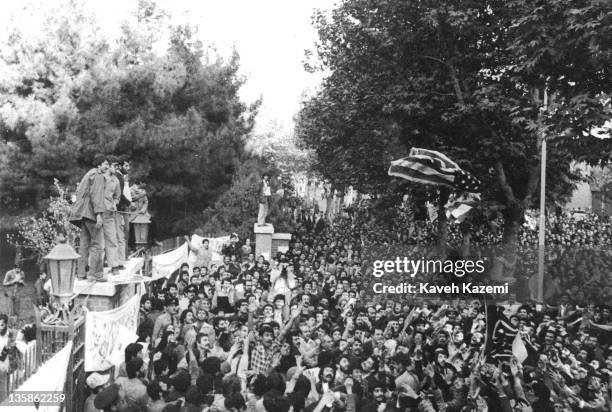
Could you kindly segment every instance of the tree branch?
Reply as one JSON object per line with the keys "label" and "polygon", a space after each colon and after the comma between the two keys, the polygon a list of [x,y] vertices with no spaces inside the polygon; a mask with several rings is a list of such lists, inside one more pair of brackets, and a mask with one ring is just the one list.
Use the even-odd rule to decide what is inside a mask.
{"label": "tree branch", "polygon": [[462,90],[460,84],[456,71],[453,65],[441,59],[432,56],[422,55],[418,56],[424,59],[433,61],[441,64],[447,67],[452,81],[455,94],[460,104],[464,104],[465,103],[464,99],[464,95]]}
{"label": "tree branch", "polygon": [[511,187],[508,183],[504,167],[501,160],[497,159],[495,163],[495,168],[497,173],[498,181],[503,192],[508,202],[511,203],[515,202],[515,197],[513,191]]}

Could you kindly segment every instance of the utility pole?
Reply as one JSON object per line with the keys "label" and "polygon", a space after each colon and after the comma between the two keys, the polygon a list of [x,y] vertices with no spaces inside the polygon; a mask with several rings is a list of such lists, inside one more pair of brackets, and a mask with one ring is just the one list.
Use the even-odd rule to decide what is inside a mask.
{"label": "utility pole", "polygon": [[[546,162],[547,150],[546,141],[546,137],[543,125],[540,125],[541,153],[541,166],[540,189],[540,204],[539,227],[538,256],[538,289],[537,298],[539,303],[544,303],[544,296],[543,292],[544,284],[545,258],[545,219],[546,215],[545,210]],[[544,113],[547,109],[548,103],[548,96],[546,88],[544,91],[544,103],[543,107]]]}

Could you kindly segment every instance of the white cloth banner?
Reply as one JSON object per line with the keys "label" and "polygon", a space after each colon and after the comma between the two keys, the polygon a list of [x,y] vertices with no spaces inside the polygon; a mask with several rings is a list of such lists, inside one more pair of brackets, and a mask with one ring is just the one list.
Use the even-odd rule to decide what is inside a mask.
{"label": "white cloth banner", "polygon": [[512,351],[513,355],[517,358],[518,362],[522,364],[528,357],[528,352],[520,335],[518,332],[513,341],[512,346]]}
{"label": "white cloth banner", "polygon": [[140,295],[137,294],[120,307],[109,311],[95,312],[88,311],[86,315],[85,360],[84,368],[86,372],[106,370],[112,366],[119,366],[124,358],[124,350],[127,345],[136,341],[138,337],[136,333],[138,322]]}
{"label": "white cloth banner", "polygon": [[[207,238],[209,241],[209,248],[212,252],[211,263],[215,263],[217,264],[223,261],[221,253],[222,249],[224,245],[230,243],[230,235],[214,238]],[[192,234],[191,241],[193,245],[200,245],[205,238],[200,236],[196,234]],[[190,252],[188,261],[190,268],[194,266],[196,259],[196,254]]]}
{"label": "white cloth banner", "polygon": [[[44,391],[64,393],[64,387],[68,366],[73,345],[73,341],[68,341],[66,345],[57,353],[40,367],[38,371],[22,384],[15,392],[22,392],[39,393]],[[16,410],[26,412],[55,412],[60,410],[60,405],[46,406],[48,405],[39,405],[37,408],[34,404],[30,405],[8,406],[8,398],[0,406],[0,411],[7,412]],[[66,399],[65,402],[71,402],[71,399]]]}
{"label": "white cloth banner", "polygon": [[172,273],[180,268],[181,264],[188,262],[188,247],[187,243],[183,243],[182,245],[175,249],[166,253],[152,257],[152,280],[158,279],[163,277],[168,278]]}

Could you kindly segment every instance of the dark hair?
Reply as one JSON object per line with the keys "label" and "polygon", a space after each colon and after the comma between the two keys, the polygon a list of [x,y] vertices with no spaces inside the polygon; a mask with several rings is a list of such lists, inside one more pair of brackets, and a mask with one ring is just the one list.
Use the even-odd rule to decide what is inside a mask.
{"label": "dark hair", "polygon": [[222,394],[227,398],[231,394],[235,392],[241,392],[241,380],[237,375],[233,374],[224,378],[223,383]]}
{"label": "dark hair", "polygon": [[93,158],[93,166],[98,167],[108,159],[106,155],[98,153]]}
{"label": "dark hair", "polygon": [[140,305],[142,305],[146,303],[146,301],[151,301],[152,304],[152,298],[148,295],[146,294],[142,296],[140,300]]}
{"label": "dark hair", "polygon": [[268,390],[268,384],[266,376],[262,374],[258,374],[251,382],[251,385],[253,393],[257,396],[263,396]]}
{"label": "dark hair", "polygon": [[165,306],[170,306],[172,305],[177,306],[179,303],[177,298],[173,297],[168,297],[165,301]]}
{"label": "dark hair", "polygon": [[113,155],[109,155],[108,157],[107,155],[107,159],[109,163],[110,164],[119,164],[120,162],[120,160],[118,156]]}
{"label": "dark hair", "polygon": [[166,358],[163,357],[153,362],[153,371],[156,376],[161,375],[163,371],[164,371],[169,367],[168,362]]}
{"label": "dark hair", "polygon": [[276,394],[265,395],[263,400],[263,404],[266,411],[283,412],[288,412],[291,406],[291,404],[288,398],[284,396],[280,396]]}
{"label": "dark hair", "polygon": [[139,372],[143,365],[143,360],[137,357],[132,359],[126,363],[126,369],[127,375],[129,379],[132,379],[137,377],[137,373]]}
{"label": "dark hair", "polygon": [[246,403],[243,397],[240,393],[234,392],[225,396],[224,404],[225,408],[229,409],[234,408],[241,410],[246,408]]}
{"label": "dark hair", "polygon": [[285,392],[286,386],[285,381],[283,377],[280,373],[276,372],[272,372],[267,378],[267,387],[271,390],[275,389],[279,391],[281,394]]}
{"label": "dark hair", "polygon": [[184,309],[181,314],[179,319],[181,324],[184,324],[185,322],[186,317],[189,312],[191,312],[191,310],[189,309]]}
{"label": "dark hair", "polygon": [[125,348],[124,353],[125,361],[126,363],[137,356],[137,354],[141,351],[143,347],[141,344],[135,343],[129,343]]}
{"label": "dark hair", "polygon": [[156,401],[160,399],[162,390],[158,382],[156,381],[151,381],[147,386],[147,395],[154,401]]}

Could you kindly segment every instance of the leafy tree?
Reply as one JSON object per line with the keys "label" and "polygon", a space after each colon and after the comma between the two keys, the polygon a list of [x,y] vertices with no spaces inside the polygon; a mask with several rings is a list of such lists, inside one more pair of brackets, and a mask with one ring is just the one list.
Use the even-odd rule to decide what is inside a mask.
{"label": "leafy tree", "polygon": [[56,245],[58,238],[63,237],[71,245],[76,249],[76,240],[78,237],[78,229],[69,222],[68,218],[70,210],[70,200],[64,187],[60,185],[59,181],[55,178],[53,188],[57,193],[51,196],[48,202],[48,207],[37,217],[20,217],[17,221],[18,235],[9,235],[9,242],[17,246],[24,248],[33,254],[39,264],[42,262],[42,258]]}
{"label": "leafy tree", "polygon": [[[610,117],[611,53],[610,44],[612,16],[609,3],[580,0],[466,0],[451,2],[436,0],[345,0],[328,16],[321,12],[315,13],[314,22],[319,34],[317,51],[322,67],[306,67],[311,70],[323,69],[330,73],[319,92],[304,103],[299,115],[296,133],[317,155],[319,172],[336,184],[351,185],[366,193],[378,193],[391,179],[385,174],[391,160],[405,155],[412,146],[443,151],[484,182],[483,197],[494,207],[501,208],[504,216],[504,241],[507,256],[514,257],[518,231],[526,209],[536,203],[539,180],[541,143],[544,136],[548,139],[547,197],[553,202],[566,197],[578,176],[569,168],[573,159],[595,164],[610,160],[611,144],[587,133]],[[548,106],[543,110],[546,94]]]}
{"label": "leafy tree", "polygon": [[[96,21],[76,3],[67,1],[47,16],[39,37],[27,37],[16,27],[3,43],[0,64],[5,75],[0,80],[0,187],[3,207],[15,213],[28,207],[41,209],[42,200],[48,197],[48,181],[54,177],[72,187],[90,166],[94,155],[99,152],[129,155],[133,163],[131,181],[147,181],[153,211],[164,234],[176,232],[215,201],[230,186],[237,167],[248,156],[244,149],[245,140],[253,125],[258,102],[248,107],[239,100],[238,92],[244,80],[238,76],[239,59],[236,53],[227,61],[205,52],[202,43],[194,39],[194,28],[186,26],[170,27],[165,14],[151,1],[142,0],[132,20],[123,23],[118,41],[113,42],[101,34]],[[155,52],[164,32],[169,33],[169,42],[164,53]]]}

